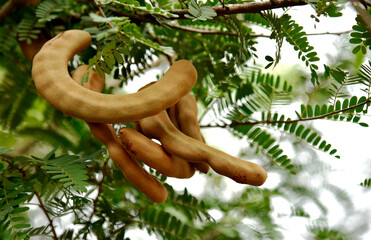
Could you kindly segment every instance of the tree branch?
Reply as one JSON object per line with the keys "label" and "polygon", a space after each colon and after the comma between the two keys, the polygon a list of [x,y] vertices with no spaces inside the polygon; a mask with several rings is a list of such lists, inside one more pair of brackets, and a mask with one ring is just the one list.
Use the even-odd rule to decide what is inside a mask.
{"label": "tree branch", "polygon": [[339,110],[329,113],[317,116],[305,118],[301,118],[292,120],[272,120],[256,121],[238,122],[234,122],[230,124],[226,125],[215,125],[217,126],[209,125],[202,125],[199,127],[206,128],[210,128],[215,127],[226,128],[240,126],[248,125],[269,124],[290,124],[300,122],[317,120],[325,118],[331,116],[336,115],[340,113],[355,109],[357,108],[365,105],[371,103],[371,99],[368,100],[362,103],[357,104],[353,106]]}
{"label": "tree branch", "polygon": [[34,189],[34,194],[35,194],[39,202],[39,206],[42,210],[47,218],[49,222],[49,225],[51,229],[53,235],[53,239],[55,240],[59,240],[58,239],[53,222],[53,221],[50,217],[40,196],[33,186],[32,187],[33,191]]}
{"label": "tree branch", "polygon": [[[253,2],[242,4],[233,4],[221,6],[213,7],[214,10],[217,14],[217,16],[221,16],[234,14],[247,13],[257,13],[266,10],[285,7],[305,5],[308,4],[302,0],[274,0],[276,1]],[[169,12],[180,16],[172,19],[186,19],[185,14],[189,13],[187,9],[176,9]]]}
{"label": "tree branch", "polygon": [[[234,14],[247,13],[257,13],[266,10],[285,7],[306,5],[307,3],[302,0],[274,0],[276,1],[253,2],[248,3],[244,4],[233,4],[221,6],[213,7],[217,14],[217,16],[221,16]],[[123,12],[113,7],[109,7],[109,10],[120,16],[125,16],[135,21],[142,22],[149,22],[155,24],[159,24],[156,20],[151,14],[147,13],[139,13],[139,12],[135,14]],[[186,17],[185,18],[185,14],[189,14],[188,9],[175,9],[168,12],[179,15],[176,17],[171,17],[167,20],[173,20],[190,19]]]}

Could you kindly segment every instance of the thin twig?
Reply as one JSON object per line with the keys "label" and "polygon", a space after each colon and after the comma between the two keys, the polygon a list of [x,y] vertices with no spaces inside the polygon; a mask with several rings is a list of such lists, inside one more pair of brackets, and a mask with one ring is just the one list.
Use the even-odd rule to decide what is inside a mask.
{"label": "thin twig", "polygon": [[[184,26],[172,24],[167,24],[166,26],[176,29],[189,32],[197,33],[207,35],[221,35],[238,36],[238,33],[232,32],[213,30],[207,30],[195,28]],[[327,35],[340,35],[347,34],[352,31],[350,30],[346,30],[348,31],[338,32],[332,32],[312,33],[307,33],[306,36],[310,36]],[[250,37],[259,37],[270,38],[270,35],[260,34],[250,34]]]}
{"label": "thin twig", "polygon": [[[94,0],[94,4],[96,5],[99,10],[101,15],[105,18],[107,18],[101,6],[97,0]],[[112,29],[113,27],[112,23],[108,22],[107,23]]]}
{"label": "thin twig", "polygon": [[51,229],[53,235],[53,239],[55,240],[59,240],[58,239],[53,222],[53,221],[50,217],[40,196],[33,186],[32,185],[32,189],[33,189],[36,196],[39,202],[39,206],[42,210],[47,218],[49,222],[49,225]]}
{"label": "thin twig", "polygon": [[368,100],[362,103],[357,104],[353,106],[339,110],[329,113],[317,116],[305,118],[301,118],[292,120],[272,120],[256,121],[238,122],[234,122],[230,124],[224,125],[202,125],[199,127],[206,128],[215,128],[213,127],[227,128],[231,127],[248,125],[269,124],[290,124],[300,122],[318,120],[344,112],[352,110],[365,105],[371,103],[371,99]]}
{"label": "thin twig", "polygon": [[93,210],[89,217],[88,224],[91,224],[92,219],[94,215],[96,212],[99,198],[103,190],[103,183],[105,179],[105,177],[107,173],[107,168],[109,156],[105,161],[103,166],[102,175],[102,179],[99,181],[98,186],[98,192],[96,197],[93,202]]}

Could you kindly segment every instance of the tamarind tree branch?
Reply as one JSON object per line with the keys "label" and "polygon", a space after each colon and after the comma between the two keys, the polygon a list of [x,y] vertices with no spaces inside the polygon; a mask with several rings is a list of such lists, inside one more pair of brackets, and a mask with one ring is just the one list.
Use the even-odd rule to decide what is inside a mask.
{"label": "tamarind tree branch", "polygon": [[[273,0],[275,1],[253,2],[242,4],[234,4],[212,7],[217,14],[217,16],[221,16],[228,15],[244,13],[257,13],[262,11],[267,10],[286,7],[306,5],[307,2],[300,0]],[[139,13],[133,14],[120,11],[110,6],[109,10],[120,16],[125,16],[135,21],[144,22],[150,22],[156,24],[160,24],[156,20],[151,14],[147,13]],[[176,9],[168,11],[179,16],[177,17],[171,17],[167,20],[174,20],[189,19],[184,15],[189,13],[187,9]]]}
{"label": "tamarind tree branch", "polygon": [[317,116],[304,118],[300,118],[291,120],[269,120],[257,121],[237,122],[232,122],[231,124],[221,125],[200,125],[200,127],[205,128],[211,128],[215,127],[226,128],[240,126],[249,125],[270,124],[291,124],[299,122],[310,121],[322,119],[344,112],[352,110],[365,105],[371,103],[371,99],[368,99],[368,100],[362,103],[356,104],[356,105],[329,113]]}
{"label": "tamarind tree branch", "polygon": [[[234,14],[247,13],[257,13],[266,10],[285,7],[305,5],[308,3],[302,0],[275,0],[273,1],[253,2],[242,4],[232,4],[220,6],[213,7],[213,9],[217,14],[217,16],[221,16]],[[173,19],[186,19],[185,14],[189,13],[187,9],[176,9],[169,12],[173,13],[178,15],[178,17]]]}

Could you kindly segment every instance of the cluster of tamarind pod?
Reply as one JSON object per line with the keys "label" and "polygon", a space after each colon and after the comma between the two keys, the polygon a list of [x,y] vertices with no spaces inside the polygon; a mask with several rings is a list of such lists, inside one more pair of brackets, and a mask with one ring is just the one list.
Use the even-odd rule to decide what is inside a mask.
{"label": "cluster of tamarind pod", "polygon": [[[86,65],[81,65],[70,75],[68,71],[68,63],[73,56],[90,45],[91,37],[89,33],[81,30],[68,30],[47,41],[33,58],[32,76],[38,91],[52,106],[69,115],[86,121],[94,137],[106,147],[110,157],[121,170],[126,178],[151,200],[159,203],[165,201],[167,197],[167,190],[158,180],[143,169],[139,161],[156,170],[165,176],[179,178],[189,178],[193,176],[196,170],[207,173],[210,167],[216,172],[230,178],[239,183],[258,186],[264,183],[267,177],[266,171],[257,164],[239,159],[205,144],[197,118],[197,106],[195,97],[190,93],[197,80],[197,72],[192,63],[186,60],[180,60],[174,63],[160,80],[151,83],[143,87],[137,93],[114,95],[101,93],[105,83],[105,78]],[[134,128],[122,127],[117,135],[111,123],[134,122]],[[87,81],[82,80],[87,73]],[[156,138],[161,144],[151,140]]]}

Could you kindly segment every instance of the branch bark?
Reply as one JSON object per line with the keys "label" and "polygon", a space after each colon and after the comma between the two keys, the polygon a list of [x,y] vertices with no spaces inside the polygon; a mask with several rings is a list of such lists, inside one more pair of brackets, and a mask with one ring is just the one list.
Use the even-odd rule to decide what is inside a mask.
{"label": "branch bark", "polygon": [[[257,13],[266,10],[294,6],[306,5],[307,3],[302,0],[273,0],[275,1],[253,2],[242,4],[233,4],[221,6],[213,7],[214,10],[217,14],[217,16],[221,16],[234,14],[247,13]],[[170,12],[179,16],[179,17],[173,19],[186,19],[185,15],[189,11],[186,9],[178,9],[170,11]]]}
{"label": "branch bark", "polygon": [[[258,13],[262,11],[267,10],[286,7],[306,5],[307,3],[302,0],[273,0],[275,1],[253,2],[242,4],[233,4],[213,7],[218,16],[222,16],[226,15],[246,13]],[[125,16],[135,21],[142,22],[149,22],[155,24],[160,24],[156,20],[151,14],[147,13],[139,13],[133,14],[129,13],[125,13],[118,10],[116,8],[110,7],[109,10],[120,16]],[[176,9],[168,11],[179,16],[177,17],[172,17],[167,20],[174,20],[189,19],[184,15],[190,12],[186,9]]]}

